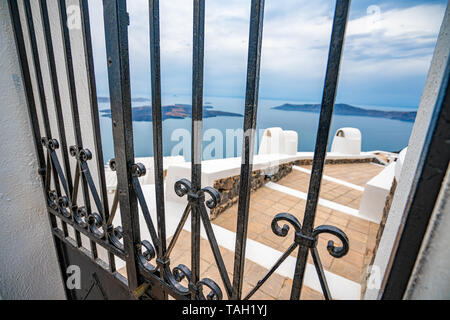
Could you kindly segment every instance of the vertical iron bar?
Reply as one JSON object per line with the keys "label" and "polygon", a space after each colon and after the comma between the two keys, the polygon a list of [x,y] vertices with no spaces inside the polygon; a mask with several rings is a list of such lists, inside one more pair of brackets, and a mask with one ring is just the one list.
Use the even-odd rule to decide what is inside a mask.
{"label": "vertical iron bar", "polygon": [[[63,49],[64,51],[67,70],[67,78],[70,90],[69,92],[72,110],[72,117],[75,134],[75,138],[77,145],[81,145],[81,137],[77,101],[75,91],[75,83],[73,73],[72,58],[70,44],[68,36],[68,32],[66,33],[67,26],[66,25],[67,17],[61,16],[61,26],[63,37]],[[46,38],[50,38],[46,41],[49,43],[48,47],[48,51],[52,51],[51,56],[54,60],[54,55],[49,25],[48,9],[46,1],[41,0],[40,2],[41,10],[46,31]],[[85,179],[82,179],[82,183],[84,199],[85,202],[89,201],[89,196]],[[80,233],[79,231],[75,230],[75,235],[78,247],[82,246]],[[73,192],[73,188],[69,198],[72,204],[74,204],[78,201],[71,196],[78,194]],[[78,188],[78,179],[75,187]],[[75,168],[78,169],[78,164]],[[53,66],[54,70],[55,66]]]}
{"label": "vertical iron bar", "polygon": [[[72,204],[76,203],[76,199],[72,199],[73,191],[73,185],[66,139],[65,132],[60,93],[59,88],[55,57],[48,13],[47,1],[40,0],[39,4],[40,8],[49,64],[50,76],[52,83],[53,94],[55,105],[55,111],[57,118],[57,123],[62,149],[61,149],[68,187],[70,195],[67,195]],[[74,78],[72,64],[72,60],[70,44],[68,36],[64,31],[67,27],[67,18],[61,20],[61,25],[63,37],[63,47],[67,72],[67,78],[69,85],[69,91],[73,124],[74,128],[75,138],[78,147],[82,149],[81,131],[79,121],[78,106],[76,96]],[[81,176],[84,203],[89,216],[91,210],[88,187],[85,177]],[[95,260],[97,257],[97,247],[95,241],[90,241],[91,252]],[[82,247],[81,235],[75,229],[75,235],[78,246]]]}
{"label": "vertical iron bar", "polygon": [[75,170],[74,185],[74,190],[71,198],[73,199],[77,199],[78,195],[79,182],[80,178],[80,166],[79,162],[77,162]]}
{"label": "vertical iron bar", "polygon": [[[201,188],[201,172],[202,150],[202,120],[203,98],[203,79],[204,57],[204,30],[205,4],[205,0],[194,0],[193,15],[193,67],[192,90],[192,131],[191,154],[191,174],[192,186],[191,193],[197,193]],[[191,211],[192,212],[191,219],[191,273],[192,271],[191,283],[195,284],[199,281],[200,265],[200,213],[197,205],[193,205]]]}
{"label": "vertical iron bar", "polygon": [[295,250],[298,245],[298,244],[294,242],[282,255],[276,262],[263,278],[259,281],[257,283],[254,288],[250,291],[244,299],[244,300],[248,300],[269,278],[284,261],[287,257],[289,257],[291,253]]}
{"label": "vertical iron bar", "polygon": [[[31,128],[33,136],[35,149],[37,157],[40,175],[43,188],[44,198],[47,199],[47,190],[45,186],[47,185],[46,172],[46,163],[42,145],[41,142],[41,134],[32,85],[29,66],[25,46],[24,37],[18,6],[16,0],[8,0],[8,4],[11,21],[14,31],[15,42],[17,50],[23,85],[27,103],[27,109],[30,121]],[[58,260],[60,262],[59,267],[61,274],[61,279],[65,278],[64,270],[62,268],[64,256],[60,246],[57,246],[54,235],[52,235],[53,242],[55,246]],[[49,222],[52,230],[57,228],[57,224],[56,217],[52,214],[48,213]],[[71,298],[71,293],[67,286],[64,286],[65,293],[67,298]]]}
{"label": "vertical iron bar", "polygon": [[219,273],[224,285],[226,292],[228,298],[231,298],[232,292],[232,288],[230,280],[227,272],[226,267],[221,254],[211,223],[209,219],[209,216],[204,205],[200,205],[199,209],[204,228],[205,229],[210,246],[212,252],[218,269]]}
{"label": "vertical iron bar", "polygon": [[[312,170],[309,187],[304,218],[302,226],[302,233],[308,237],[312,234],[320,189],[327,148],[328,140],[335,100],[338,82],[338,78],[348,14],[350,4],[350,0],[337,0],[335,10],[326,74],[322,100],[318,131],[316,141]],[[298,300],[300,296],[309,248],[306,246],[300,246],[297,257],[296,266],[291,294],[291,300]]]}
{"label": "vertical iron bar", "polygon": [[107,225],[110,225],[114,219],[115,214],[117,210],[118,202],[118,195],[117,188],[114,193],[114,196],[111,208],[111,213],[108,220]]}
{"label": "vertical iron bar", "polygon": [[183,214],[177,227],[173,235],[166,252],[166,258],[169,258],[172,251],[184,226],[191,211],[191,207],[189,203],[185,209]]}
{"label": "vertical iron bar", "polygon": [[49,68],[54,102],[59,136],[59,142],[61,146],[61,151],[63,158],[64,171],[69,193],[67,196],[70,200],[71,195],[73,192],[73,184],[66,138],[63,113],[62,112],[61,99],[58,80],[53,44],[46,1],[40,0],[39,4],[45,41]]}
{"label": "vertical iron bar", "polygon": [[250,181],[252,170],[256,124],[258,101],[259,82],[262,41],[263,28],[264,6],[264,0],[252,0],[251,5],[248,55],[247,76],[245,106],[244,131],[244,136],[241,167],[237,226],[235,250],[234,272],[233,277],[233,290],[232,299],[236,300],[241,299],[242,291],[245,256],[249,210],[250,194]]}
{"label": "vertical iron bar", "polygon": [[326,300],[330,300],[332,299],[331,295],[326,279],[324,270],[320,258],[317,248],[318,247],[316,247],[309,249],[311,250],[311,254],[316,271],[318,276],[322,291]]}
{"label": "vertical iron bar", "polygon": [[134,163],[133,135],[131,101],[128,43],[128,14],[126,8],[126,1],[120,0],[103,0],[103,6],[106,42],[109,87],[113,128],[114,150],[117,169],[117,184],[122,222],[124,247],[127,257],[126,262],[129,290],[134,291],[140,284],[140,277],[138,271],[137,247],[140,242],[140,236],[137,197],[132,184],[132,175],[131,168]]}
{"label": "vertical iron bar", "polygon": [[39,55],[37,47],[37,43],[34,26],[30,3],[27,1],[22,2],[24,5],[28,30],[28,34],[30,41],[31,48],[33,61],[36,75],[36,79],[37,83],[41,108],[42,117],[44,124],[45,133],[48,139],[51,139],[52,135],[51,130],[46,101],[41,69]]}
{"label": "vertical iron bar", "polygon": [[146,222],[148,230],[150,234],[153,244],[154,248],[158,251],[159,251],[159,243],[158,236],[151,218],[149,209],[148,208],[144,195],[141,188],[140,183],[137,177],[133,177],[133,179],[132,183],[138,199],[138,201],[141,207],[142,213]]}
{"label": "vertical iron bar", "polygon": [[106,222],[109,218],[109,212],[107,192],[104,169],[105,164],[104,162],[101,138],[99,118],[97,95],[95,76],[91,35],[90,27],[89,10],[87,0],[80,0],[82,21],[83,44],[87,71],[90,102],[90,107],[92,120],[94,139],[96,159],[98,170],[99,188],[102,200],[104,216]]}
{"label": "vertical iron bar", "polygon": [[[46,100],[45,91],[43,81],[42,72],[39,55],[32,12],[31,5],[30,1],[24,1],[23,4],[24,4],[26,19],[28,30],[28,34],[30,41],[31,48],[33,61],[36,75],[36,79],[38,87],[39,98],[44,126],[47,139],[52,139],[52,135]],[[53,178],[58,198],[61,194],[57,172],[55,167],[52,164],[51,168],[53,172]],[[62,222],[62,226],[65,237],[68,235],[67,226],[66,222]],[[50,186],[50,181],[48,181],[48,185]]]}
{"label": "vertical iron bar", "polygon": [[160,51],[159,6],[159,0],[149,0],[149,13],[150,35],[151,74],[152,108],[153,137],[154,153],[154,166],[155,188],[157,215],[157,222],[159,241],[160,241],[159,248],[158,257],[163,258],[166,253],[166,236],[165,213],[164,197],[163,156],[162,133],[161,89]]}
{"label": "vertical iron bar", "polygon": [[[89,95],[90,106],[95,148],[95,155],[98,172],[99,190],[102,200],[102,210],[104,215],[103,228],[106,231],[110,231],[108,221],[113,221],[109,219],[109,208],[106,183],[104,168],[105,164],[103,154],[100,127],[95,74],[91,34],[89,13],[89,9],[87,0],[80,0],[81,24],[82,30],[83,46],[85,58]],[[115,266],[114,255],[109,252],[110,271],[115,272]]]}

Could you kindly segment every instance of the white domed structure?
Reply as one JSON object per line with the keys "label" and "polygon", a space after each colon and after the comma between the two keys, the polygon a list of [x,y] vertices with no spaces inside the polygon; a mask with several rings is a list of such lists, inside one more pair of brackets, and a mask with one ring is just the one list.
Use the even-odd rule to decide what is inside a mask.
{"label": "white domed structure", "polygon": [[337,130],[334,136],[331,149],[331,152],[346,154],[359,155],[361,152],[361,143],[362,139],[360,130],[356,128],[347,127],[345,128],[341,128]]}
{"label": "white domed structure", "polygon": [[265,130],[261,140],[258,155],[279,154],[283,154],[294,155],[297,153],[298,145],[298,136],[297,132],[290,130],[284,130],[279,127],[275,127],[271,128],[268,128]]}

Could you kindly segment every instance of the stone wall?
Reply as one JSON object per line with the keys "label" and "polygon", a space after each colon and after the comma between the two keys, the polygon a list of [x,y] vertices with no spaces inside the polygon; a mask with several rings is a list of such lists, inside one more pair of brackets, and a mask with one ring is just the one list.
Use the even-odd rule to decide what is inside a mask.
{"label": "stone wall", "polygon": [[[210,212],[210,220],[215,219],[220,214],[237,202],[239,197],[240,175],[229,177],[216,180],[213,186],[221,195],[221,204]],[[261,170],[256,170],[252,172],[250,186],[252,192],[263,186],[270,181],[274,182],[278,181],[290,173],[294,164],[295,163],[291,162]]]}
{"label": "stone wall", "polygon": [[[300,166],[305,165],[311,165],[313,160],[311,159],[302,159],[261,170],[256,170],[252,172],[251,183],[251,191],[254,191],[261,187],[266,183],[270,181],[277,182],[291,172],[294,165]],[[210,219],[213,220],[221,213],[228,209],[238,201],[240,181],[240,175],[223,178],[215,181],[213,186],[221,195],[221,204],[210,212]],[[383,163],[375,157],[371,158],[357,159],[326,159],[326,164],[364,163],[371,162],[381,164]]]}
{"label": "stone wall", "polygon": [[[381,161],[376,157],[372,157],[374,158],[353,159],[327,159],[325,160],[325,164],[339,164],[358,163],[368,163],[373,162],[373,163],[385,165],[386,164]],[[294,161],[294,164],[298,166],[307,165],[312,165],[313,159],[301,159],[303,160],[298,160]]]}

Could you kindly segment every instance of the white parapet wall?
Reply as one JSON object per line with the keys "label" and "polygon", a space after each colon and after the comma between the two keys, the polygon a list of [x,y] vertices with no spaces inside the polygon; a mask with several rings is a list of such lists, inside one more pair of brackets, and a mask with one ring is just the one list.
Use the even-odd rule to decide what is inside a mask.
{"label": "white parapet wall", "polygon": [[376,223],[380,223],[383,216],[383,212],[387,197],[389,194],[394,178],[395,178],[398,184],[400,179],[400,175],[405,158],[407,147],[398,154],[396,161],[391,163],[377,175],[370,180],[365,185],[359,211],[359,216],[372,221]]}
{"label": "white parapet wall", "polygon": [[[279,127],[274,127],[265,129],[259,148],[258,154],[254,156],[253,165],[253,170],[267,170],[267,174],[272,175],[272,171],[280,165],[301,160],[313,160],[313,152],[298,152],[298,136],[297,132],[289,130],[284,130]],[[213,186],[215,181],[224,178],[236,176],[240,174],[241,164],[241,157],[207,160],[202,162],[202,187],[209,186]],[[354,128],[344,128],[340,129],[345,133],[346,137],[352,141],[355,145],[354,141],[359,142],[359,149],[354,146],[347,148],[336,148],[340,151],[334,152],[330,152],[326,155],[328,160],[337,160],[344,159],[348,160],[367,159],[377,157],[371,152],[361,152],[361,134],[359,130]],[[166,181],[168,188],[166,193],[168,201],[185,201],[178,198],[173,189],[174,184],[180,179],[190,177],[191,164],[187,162],[185,163],[175,163],[168,166]]]}
{"label": "white parapet wall", "polygon": [[[154,165],[154,157],[135,157],[135,163],[140,163],[144,165],[146,169],[146,174],[138,179],[142,185],[155,184]],[[105,174],[106,182],[108,193],[112,193],[116,190],[117,182],[117,176],[115,172],[111,170],[109,166],[105,166]],[[163,158],[163,169],[165,174],[169,166],[177,165],[181,165],[186,163],[183,156],[169,156]]]}
{"label": "white parapet wall", "polygon": [[[223,178],[235,176],[240,174],[241,164],[241,157],[207,160],[202,162],[202,187],[213,186],[215,181]],[[298,152],[294,155],[282,154],[254,155],[253,170],[262,170],[271,168],[275,166],[300,160],[313,160],[313,152]],[[174,184],[180,179],[185,178],[190,179],[191,173],[191,162],[175,164],[168,166],[166,180],[167,188],[166,192],[167,200],[172,201],[181,201],[185,202],[185,199],[181,199],[174,193]],[[368,152],[364,152],[358,155],[349,155],[329,152],[327,155],[327,160],[360,160],[371,159],[375,157],[374,153]]]}
{"label": "white parapet wall", "polygon": [[383,210],[385,205],[386,199],[388,195],[395,175],[396,163],[391,163],[377,175],[365,184],[364,191],[362,196],[361,201],[359,212],[359,216],[367,219],[380,224],[383,214]]}

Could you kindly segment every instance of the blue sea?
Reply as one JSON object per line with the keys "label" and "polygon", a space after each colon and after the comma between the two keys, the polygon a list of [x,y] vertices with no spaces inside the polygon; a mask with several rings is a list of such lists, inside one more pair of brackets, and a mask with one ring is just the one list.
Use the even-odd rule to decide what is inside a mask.
{"label": "blue sea", "polygon": [[[356,127],[362,132],[362,151],[381,150],[395,152],[400,150],[407,146],[413,125],[414,123],[382,118],[340,115],[334,115],[330,132],[331,138],[338,128],[345,127]],[[310,101],[298,101],[259,99],[257,122],[257,148],[264,128],[280,127],[286,130],[293,130],[297,132],[299,140],[298,151],[313,151],[317,132],[319,115],[318,113],[276,110],[270,108],[287,103],[301,104],[306,103],[315,103]],[[241,156],[241,145],[232,135],[235,130],[243,128],[244,117],[221,116],[203,119],[203,160],[218,158]],[[183,119],[168,119],[163,121],[163,156],[182,155],[190,162],[190,140],[191,118]],[[153,156],[153,145],[152,122],[134,121],[133,126],[135,157]],[[216,110],[244,114],[244,98],[214,97],[205,96],[203,105],[211,105]],[[101,116],[100,121],[104,156],[105,162],[114,157],[111,118]],[[191,104],[191,96],[168,95],[162,97],[162,105],[177,104]],[[363,108],[396,111],[413,111],[416,109],[402,107],[366,106],[356,105]],[[133,107],[151,105],[151,101],[133,102]],[[99,109],[109,109],[109,103],[99,103]],[[329,140],[329,149],[332,144]]]}

